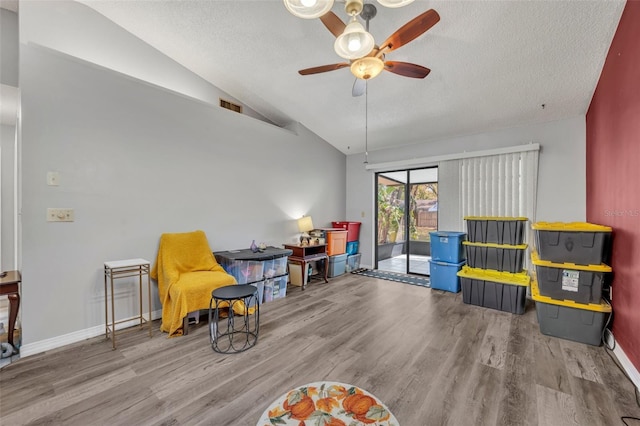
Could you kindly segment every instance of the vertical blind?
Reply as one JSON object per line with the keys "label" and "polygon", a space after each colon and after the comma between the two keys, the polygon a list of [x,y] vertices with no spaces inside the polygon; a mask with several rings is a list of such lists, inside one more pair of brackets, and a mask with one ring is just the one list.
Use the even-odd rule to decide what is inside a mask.
{"label": "vertical blind", "polygon": [[[439,162],[439,175],[440,197],[439,228],[449,230],[464,230],[463,216],[472,216],[527,217],[531,224],[535,219],[536,202],[537,196],[538,150],[482,156]],[[449,189],[445,193],[443,186]]]}
{"label": "vertical blind", "polygon": [[523,216],[533,220],[535,215],[535,209],[537,185],[538,151],[523,152],[465,159],[461,160],[460,174],[460,199],[462,216],[499,216],[518,217]]}

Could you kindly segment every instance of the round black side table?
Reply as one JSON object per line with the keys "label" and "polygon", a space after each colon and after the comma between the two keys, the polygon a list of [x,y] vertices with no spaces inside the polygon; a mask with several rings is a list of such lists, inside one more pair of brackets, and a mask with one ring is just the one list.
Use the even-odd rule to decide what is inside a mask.
{"label": "round black side table", "polygon": [[[209,309],[209,322],[210,340],[213,350],[220,353],[236,353],[244,351],[255,345],[257,341],[259,332],[259,314],[258,291],[257,287],[252,285],[232,285],[219,288],[213,291]],[[220,316],[220,309],[228,304],[228,314],[226,324],[219,324]],[[239,305],[244,314],[240,315],[234,313],[234,307]],[[255,309],[253,314],[249,315],[249,308],[252,304]]]}

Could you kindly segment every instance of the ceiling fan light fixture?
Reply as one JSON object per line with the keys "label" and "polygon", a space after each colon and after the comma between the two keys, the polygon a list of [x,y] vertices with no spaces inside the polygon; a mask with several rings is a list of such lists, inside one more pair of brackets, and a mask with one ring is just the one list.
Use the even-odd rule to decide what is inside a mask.
{"label": "ceiling fan light fixture", "polygon": [[310,19],[319,18],[331,10],[334,0],[283,0],[288,11],[295,16],[305,19]]}
{"label": "ceiling fan light fixture", "polygon": [[346,59],[356,59],[368,55],[374,47],[375,43],[373,36],[368,32],[364,28],[357,20],[357,19],[354,15],[351,21],[346,27],[344,31],[340,36],[336,38],[334,45],[334,49],[338,55]]}
{"label": "ceiling fan light fixture", "polygon": [[350,67],[352,74],[356,77],[360,79],[367,80],[374,78],[381,73],[384,68],[384,62],[379,58],[374,56],[370,56],[355,60]]}
{"label": "ceiling fan light fixture", "polygon": [[363,0],[346,0],[345,6],[345,10],[347,14],[351,16],[355,15],[359,15],[362,11],[364,6],[364,4]]}
{"label": "ceiling fan light fixture", "polygon": [[391,8],[395,8],[402,7],[409,4],[413,2],[415,0],[378,0],[379,3],[383,6]]}

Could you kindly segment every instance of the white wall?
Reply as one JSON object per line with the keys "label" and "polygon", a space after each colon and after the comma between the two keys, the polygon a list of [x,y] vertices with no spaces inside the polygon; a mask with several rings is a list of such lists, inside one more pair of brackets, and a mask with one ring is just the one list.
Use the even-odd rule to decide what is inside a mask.
{"label": "white wall", "polygon": [[[14,159],[16,136],[16,117],[14,105],[17,97],[16,91],[10,89],[18,87],[18,17],[16,13],[0,7],[0,123],[0,174],[0,199],[0,270],[12,270],[16,268],[14,242],[15,235],[14,220],[15,216],[14,203],[14,171],[15,173]],[[8,297],[3,295],[0,299],[0,322],[5,323],[5,329],[8,322]]]}
{"label": "white wall", "polygon": [[[369,152],[369,164],[398,161],[471,151],[478,151],[495,148],[514,146],[531,142],[540,144],[537,215],[536,221],[586,221],[586,173],[585,116],[578,116],[573,118],[541,124],[508,129],[393,149]],[[347,159],[347,199],[346,220],[363,221],[360,237],[361,262],[363,266],[374,266],[374,248],[374,172],[365,170],[363,155],[349,155]]]}
{"label": "white wall", "polygon": [[[20,43],[30,42],[51,48],[105,67],[213,104],[217,105],[220,98],[240,104],[238,100],[195,74],[176,62],[170,60],[163,54],[84,4],[66,0],[31,0],[20,3]],[[265,117],[244,104],[243,114],[266,121]]]}
{"label": "white wall", "polygon": [[0,8],[0,52],[1,56],[0,65],[0,83],[14,87],[18,87],[18,21],[18,17],[16,13],[6,9]]}
{"label": "white wall", "polygon": [[12,270],[16,268],[14,244],[15,238],[14,222],[15,218],[14,193],[14,185],[15,181],[14,176],[15,171],[14,162],[16,134],[16,126],[0,125],[0,153],[1,185],[0,189],[1,203],[1,242],[1,252],[0,265],[2,270]]}
{"label": "white wall", "polygon": [[[345,210],[345,156],[303,127],[290,131],[181,95],[43,47],[23,44],[21,48],[22,132],[22,168],[23,280],[22,299],[23,353],[33,353],[41,342],[90,329],[99,330],[104,321],[103,261],[140,257],[155,260],[160,233],[205,230],[213,251],[248,247],[253,239],[275,246],[292,240],[298,234],[295,219],[309,213],[317,226],[328,226],[332,220],[341,219]],[[136,305],[133,282],[125,283],[116,291],[119,317],[131,315]],[[49,223],[45,221],[47,207],[75,208],[75,223]],[[46,186],[46,175],[50,170],[60,173],[60,186]],[[154,310],[160,307],[156,293]]]}

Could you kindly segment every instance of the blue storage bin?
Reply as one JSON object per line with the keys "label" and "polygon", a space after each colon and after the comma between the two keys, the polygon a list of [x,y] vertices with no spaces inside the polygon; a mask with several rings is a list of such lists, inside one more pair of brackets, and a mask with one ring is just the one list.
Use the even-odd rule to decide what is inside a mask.
{"label": "blue storage bin", "polygon": [[431,255],[432,260],[453,263],[458,263],[466,259],[465,252],[462,243],[466,237],[466,233],[462,232],[440,231],[430,232]]}
{"label": "blue storage bin", "polygon": [[432,261],[430,263],[430,280],[431,288],[434,289],[443,290],[455,293],[460,292],[461,288],[460,284],[460,280],[457,274],[467,262],[463,261],[458,263],[451,263],[439,261]]}
{"label": "blue storage bin", "polygon": [[350,255],[357,254],[358,252],[359,246],[359,242],[357,241],[353,241],[351,242],[347,242],[346,247],[346,254]]}
{"label": "blue storage bin", "polygon": [[346,264],[348,256],[345,252],[345,254],[337,255],[329,257],[329,262],[328,277],[334,277],[345,274],[346,268]]}

